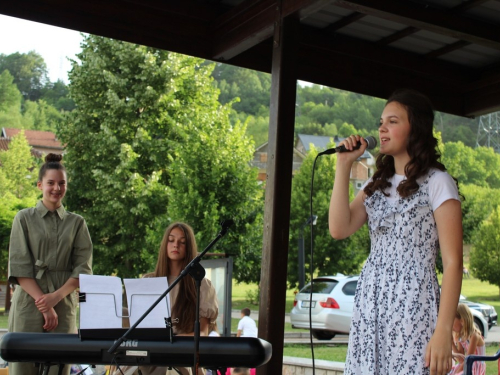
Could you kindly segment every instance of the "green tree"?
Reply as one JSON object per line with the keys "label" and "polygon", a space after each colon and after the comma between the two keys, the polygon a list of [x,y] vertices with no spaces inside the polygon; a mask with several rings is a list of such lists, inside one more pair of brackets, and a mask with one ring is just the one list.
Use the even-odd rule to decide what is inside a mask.
{"label": "green tree", "polygon": [[33,169],[35,165],[34,159],[31,155],[30,147],[24,134],[24,129],[12,138],[7,151],[0,151],[0,162],[1,166],[0,171],[0,194],[4,195],[9,191],[18,198],[32,197],[37,195],[37,190],[35,186],[37,176],[33,175]]}
{"label": "green tree", "polygon": [[219,101],[223,104],[231,103],[236,98],[243,99],[233,105],[234,109],[239,112],[243,112],[250,115],[258,115],[262,107],[269,108],[270,102],[271,75],[269,74],[225,64],[217,63],[212,74],[215,80],[214,82],[220,91]]}
{"label": "green tree", "polygon": [[462,203],[463,238],[465,243],[473,243],[473,239],[476,238],[476,233],[480,227],[481,223],[489,217],[494,209],[498,206],[500,206],[500,189],[495,189],[474,185],[460,184],[460,191],[466,199]]}
{"label": "green tree", "polygon": [[54,83],[50,82],[46,84],[43,90],[42,99],[48,104],[54,107],[59,111],[63,111],[67,112],[71,111],[75,108],[75,104],[73,100],[69,97],[69,89],[65,83],[61,80],[59,80]]}
{"label": "green tree", "polygon": [[11,229],[13,220],[18,211],[25,208],[32,207],[36,204],[36,195],[27,196],[22,198],[19,198],[10,192],[7,192],[0,194],[0,280],[7,280],[8,254]]}
{"label": "green tree", "polygon": [[46,64],[42,56],[33,50],[27,53],[21,53],[17,52],[9,55],[0,54],[0,73],[7,69],[14,78],[14,82],[25,99],[28,100],[37,101],[41,96],[44,85],[49,81],[48,76],[48,72]]}
{"label": "green tree", "polygon": [[36,202],[38,191],[35,186],[36,177],[33,171],[35,163],[30,151],[30,148],[24,135],[24,131],[13,137],[9,145],[9,149],[5,151],[0,151],[0,260],[0,280],[7,280],[7,275],[8,253],[9,242],[13,219],[16,213],[21,209],[34,206]]}
{"label": "green tree", "polygon": [[24,129],[47,131],[55,131],[57,127],[63,120],[63,115],[52,106],[47,103],[41,99],[37,102],[31,101],[25,101],[25,102],[22,120],[22,125]]}
{"label": "green tree", "polygon": [[4,70],[0,75],[0,112],[6,112],[13,108],[16,112],[20,111],[21,103],[22,96],[17,87],[13,82],[14,78],[9,72],[8,70]]}
{"label": "green tree", "polygon": [[20,128],[22,125],[21,104],[22,96],[17,87],[13,82],[13,76],[5,69],[0,75],[0,127]]}
{"label": "green tree", "polygon": [[493,211],[488,219],[482,223],[477,234],[474,241],[474,245],[471,251],[470,258],[470,266],[475,276],[482,281],[486,281],[498,287],[500,296],[500,272],[497,271],[500,269],[500,206],[497,206]]}
{"label": "green tree", "polygon": [[[238,225],[232,236],[224,241],[218,249],[242,249],[255,235],[258,213],[254,222],[246,222],[251,205],[244,201],[257,197],[256,192],[242,198],[244,193],[258,190],[256,183],[245,186],[249,180],[248,159],[243,159],[252,148],[242,135],[240,126],[230,127],[227,123],[228,108],[219,104],[210,75],[214,66],[195,58],[91,35],[85,38],[79,55],[80,63],[74,61],[70,76],[70,93],[78,107],[70,113],[68,123],[60,127],[58,134],[67,147],[66,164],[70,178],[68,207],[86,217],[94,245],[94,272],[105,274],[116,273],[122,276],[136,276],[152,269],[166,223],[178,219],[187,221],[194,227],[201,248],[205,239],[215,236],[214,229],[220,219],[231,215]],[[239,207],[230,207],[232,200],[226,196],[241,191]],[[210,184],[217,177],[224,186]],[[189,205],[176,201],[188,199]],[[189,177],[198,181],[182,181]],[[228,166],[219,166],[227,161]],[[194,175],[191,168],[199,173]]]}
{"label": "green tree", "polygon": [[[330,198],[334,180],[336,156],[325,156],[317,159],[314,174],[314,185],[312,195],[313,215],[317,215],[317,222],[313,229],[313,274],[318,272],[322,275],[331,275],[340,272],[346,274],[353,274],[359,272],[362,263],[368,255],[370,244],[367,227],[363,226],[360,230],[350,237],[343,240],[335,240],[330,236],[328,226],[328,215]],[[298,242],[300,234],[300,229],[310,215],[311,180],[314,160],[318,152],[313,148],[309,152],[299,171],[294,177],[292,187],[291,215],[290,224],[290,244],[288,260],[288,281],[291,287],[297,286],[298,278]],[[306,275],[306,281],[310,279],[311,258],[310,253],[310,227],[306,226],[304,232]],[[350,185],[350,198],[354,198],[353,189]]]}

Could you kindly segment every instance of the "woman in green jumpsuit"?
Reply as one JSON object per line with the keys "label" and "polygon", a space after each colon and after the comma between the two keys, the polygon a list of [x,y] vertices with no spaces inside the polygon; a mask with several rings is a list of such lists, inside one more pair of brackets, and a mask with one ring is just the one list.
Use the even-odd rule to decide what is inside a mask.
{"label": "woman in green jumpsuit", "polygon": [[[9,332],[44,332],[77,333],[76,321],[77,297],[74,291],[79,287],[79,274],[91,274],[92,244],[85,220],[79,215],[66,211],[62,204],[66,191],[67,175],[64,167],[60,162],[63,156],[49,153],[40,169],[37,185],[43,194],[42,200],[37,203],[36,207],[24,209],[18,212],[13,221],[9,251],[9,283],[17,285],[14,292],[9,317]],[[31,363],[9,363],[9,373],[15,375],[35,375],[39,370]],[[57,366],[51,368],[51,373],[57,373]],[[64,374],[69,374],[69,366],[65,366]]]}

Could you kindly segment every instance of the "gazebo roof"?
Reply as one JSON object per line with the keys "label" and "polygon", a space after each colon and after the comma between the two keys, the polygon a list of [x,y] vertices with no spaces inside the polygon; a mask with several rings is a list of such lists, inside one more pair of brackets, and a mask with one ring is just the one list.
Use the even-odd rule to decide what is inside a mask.
{"label": "gazebo roof", "polygon": [[0,13],[30,20],[118,39],[262,71],[270,72],[272,54],[274,26],[279,16],[292,16],[300,19],[300,43],[297,61],[298,79],[371,96],[386,98],[396,88],[409,87],[422,91],[430,97],[438,110],[462,116],[473,116],[500,110],[500,2],[496,0],[220,0],[91,0],[87,1],[65,0],[18,0],[0,2]]}

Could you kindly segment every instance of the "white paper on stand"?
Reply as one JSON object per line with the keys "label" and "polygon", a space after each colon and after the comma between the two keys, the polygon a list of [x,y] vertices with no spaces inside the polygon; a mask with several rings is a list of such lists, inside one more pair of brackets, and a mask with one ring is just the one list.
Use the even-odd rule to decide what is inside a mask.
{"label": "white paper on stand", "polygon": [[80,329],[118,328],[122,328],[122,285],[120,277],[81,274],[79,279],[80,287],[80,293],[85,293],[85,302],[80,302]]}
{"label": "white paper on stand", "polygon": [[[126,291],[129,311],[130,326],[134,325],[137,321],[153,304],[168,288],[168,282],[166,277],[155,277],[153,278],[129,279],[124,279],[124,283]],[[169,295],[165,296],[137,327],[140,328],[165,328],[165,318],[170,317],[170,302]]]}

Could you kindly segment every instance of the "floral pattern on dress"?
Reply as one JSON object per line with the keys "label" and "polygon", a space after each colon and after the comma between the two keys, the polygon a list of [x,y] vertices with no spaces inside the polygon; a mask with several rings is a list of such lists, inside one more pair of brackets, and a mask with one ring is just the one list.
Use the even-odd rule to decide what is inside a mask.
{"label": "floral pattern on dress", "polygon": [[435,263],[438,250],[438,235],[428,192],[429,180],[433,171],[420,184],[419,190],[409,197],[396,199],[392,203],[379,190],[365,200],[371,243],[371,251],[358,281],[348,347],[345,374],[388,374],[429,374],[429,369],[424,367],[424,359],[426,347],[435,329],[439,303],[439,286],[435,269]]}

